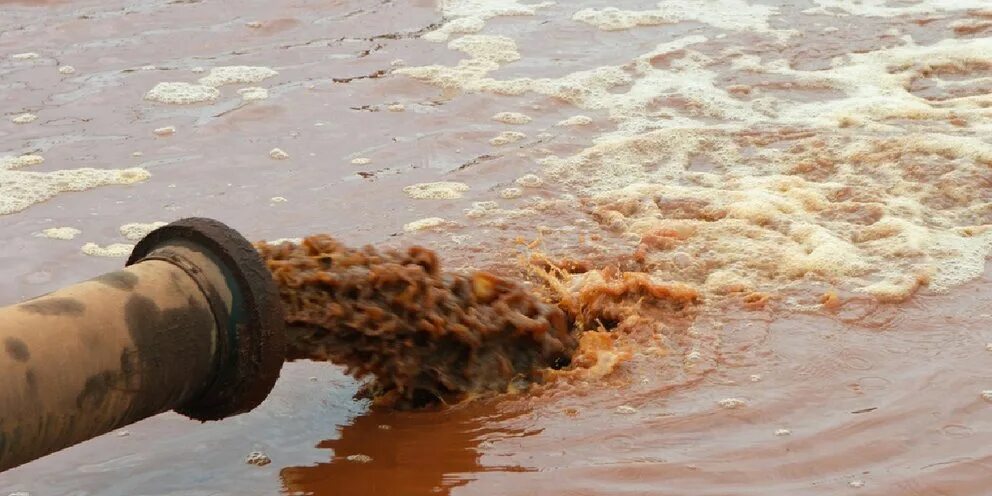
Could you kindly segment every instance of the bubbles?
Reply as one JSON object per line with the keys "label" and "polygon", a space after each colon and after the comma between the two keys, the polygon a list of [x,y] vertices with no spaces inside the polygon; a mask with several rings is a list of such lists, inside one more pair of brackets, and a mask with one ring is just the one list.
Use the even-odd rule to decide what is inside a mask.
{"label": "bubbles", "polygon": [[150,223],[130,223],[120,226],[119,231],[124,238],[130,241],[139,241],[155,230],[168,224],[165,222],[157,221]]}
{"label": "bubbles", "polygon": [[272,460],[265,454],[260,451],[253,451],[246,456],[244,460],[246,464],[258,466],[264,466],[270,464]]}
{"label": "bubbles", "polygon": [[51,172],[35,172],[12,170],[0,168],[0,215],[6,215],[23,210],[35,204],[49,200],[64,192],[83,191],[105,185],[127,185],[146,180],[151,175],[143,168],[117,169],[99,169],[87,168],[55,171]]}
{"label": "bubbles", "polygon": [[500,191],[499,196],[504,199],[513,199],[520,198],[523,194],[522,188],[512,187],[508,187],[510,188],[505,188]]}
{"label": "bubbles", "polygon": [[12,117],[11,122],[18,124],[27,124],[33,122],[38,119],[38,116],[32,113],[22,113]]}
{"label": "bubbles", "polygon": [[24,53],[12,54],[11,57],[12,60],[20,61],[37,59],[40,57],[39,54],[32,52],[26,52]]}
{"label": "bubbles", "polygon": [[779,437],[784,437],[789,436],[792,434],[791,430],[787,429],[779,429],[775,431],[775,435]]}
{"label": "bubbles", "polygon": [[217,89],[209,86],[201,85],[196,85],[183,82],[161,82],[147,92],[144,99],[160,103],[184,105],[206,102],[211,102],[217,100],[220,94]]}
{"label": "bubbles", "polygon": [[387,110],[391,112],[404,112],[406,109],[405,105],[400,103],[395,103],[397,104],[392,104],[388,106],[387,105]]}
{"label": "bubbles", "polygon": [[352,455],[348,455],[346,458],[347,461],[355,463],[361,463],[364,464],[373,462],[373,457],[363,454],[354,454]]}
{"label": "bubbles", "polygon": [[500,112],[492,116],[493,121],[501,122],[507,124],[519,125],[526,124],[532,121],[532,118],[524,114],[515,112]]}
{"label": "bubbles", "polygon": [[157,128],[152,132],[157,136],[164,137],[173,135],[177,132],[175,126],[167,126],[163,127]]}
{"label": "bubbles", "polygon": [[269,153],[269,157],[275,160],[287,160],[290,156],[288,153],[279,148],[272,148]]}
{"label": "bubbles", "polygon": [[441,228],[452,224],[444,218],[436,217],[430,217],[411,222],[404,225],[404,231],[409,232],[413,232]]}
{"label": "bubbles", "polygon": [[81,251],[85,255],[97,257],[114,257],[121,258],[129,256],[134,247],[134,244],[116,243],[110,244],[105,246],[101,246],[92,242],[88,242],[82,246]]}
{"label": "bubbles", "polygon": [[267,89],[259,87],[248,87],[240,89],[236,92],[242,96],[243,101],[247,102],[263,100],[267,99],[269,97],[269,93]]}
{"label": "bubbles", "polygon": [[59,66],[58,70],[59,74],[65,75],[69,75],[73,74],[77,71],[76,70],[73,66],[69,65],[61,65],[63,66]]}
{"label": "bubbles", "polygon": [[489,143],[494,146],[500,146],[517,142],[526,138],[526,134],[521,132],[513,131],[504,131],[495,137],[489,140]]}
{"label": "bubbles", "polygon": [[414,199],[454,199],[461,198],[464,192],[469,191],[469,186],[463,183],[443,181],[442,182],[420,183],[408,186],[404,188],[404,192]]}
{"label": "bubbles", "polygon": [[41,233],[42,236],[52,239],[65,240],[69,240],[73,239],[83,231],[72,227],[56,227],[54,228],[46,228]]}
{"label": "bubbles", "polygon": [[245,84],[256,83],[271,77],[278,75],[278,72],[268,67],[254,66],[222,66],[211,69],[207,76],[199,79],[199,84],[204,86],[213,87],[218,87],[230,84]]}
{"label": "bubbles", "polygon": [[615,412],[619,414],[624,414],[624,415],[637,413],[638,411],[637,409],[629,405],[621,405],[615,408]]}
{"label": "bubbles", "polygon": [[356,165],[367,165],[371,163],[373,161],[369,158],[365,157],[359,157],[351,160],[351,164]]}
{"label": "bubbles", "polygon": [[522,187],[527,188],[540,188],[544,183],[543,179],[536,175],[532,174],[527,174],[520,177],[515,180],[516,184]]}
{"label": "bubbles", "polygon": [[746,401],[740,398],[726,398],[718,401],[718,405],[725,409],[738,409],[747,406]]}
{"label": "bubbles", "polygon": [[9,170],[38,165],[44,162],[44,158],[42,156],[33,154],[20,155],[22,156],[12,157],[8,156],[4,157],[0,157],[0,170]]}
{"label": "bubbles", "polygon": [[586,126],[592,124],[592,120],[590,117],[582,115],[577,115],[565,119],[558,122],[555,125],[559,127],[563,127]]}

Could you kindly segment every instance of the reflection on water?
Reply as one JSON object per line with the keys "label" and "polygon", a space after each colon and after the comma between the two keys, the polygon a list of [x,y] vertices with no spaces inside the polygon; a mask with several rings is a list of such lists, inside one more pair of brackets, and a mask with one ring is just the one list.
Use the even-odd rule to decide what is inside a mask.
{"label": "reflection on water", "polygon": [[317,465],[288,467],[279,472],[287,494],[404,495],[447,494],[454,488],[466,485],[480,472],[524,472],[532,469],[518,466],[486,466],[481,463],[480,445],[494,438],[520,434],[498,429],[498,420],[488,405],[474,405],[440,412],[371,411],[340,428],[340,438],[320,442],[317,447],[333,450],[331,460]]}

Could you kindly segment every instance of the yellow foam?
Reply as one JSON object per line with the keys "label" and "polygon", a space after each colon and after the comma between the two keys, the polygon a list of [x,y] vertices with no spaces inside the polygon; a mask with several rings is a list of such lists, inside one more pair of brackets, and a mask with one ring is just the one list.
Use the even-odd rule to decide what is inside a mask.
{"label": "yellow foam", "polygon": [[128,257],[135,246],[131,244],[116,243],[103,246],[97,245],[96,243],[88,242],[82,246],[81,250],[83,254],[90,256],[105,257]]}
{"label": "yellow foam", "polygon": [[204,86],[215,87],[231,84],[245,84],[256,83],[268,78],[278,75],[278,72],[268,67],[256,66],[222,66],[211,69],[207,76],[199,79],[199,84]]}
{"label": "yellow foam", "polygon": [[469,186],[463,183],[443,181],[442,182],[420,183],[405,187],[404,190],[411,198],[418,199],[454,199],[461,198],[464,192],[469,190]]}
{"label": "yellow foam", "polygon": [[214,101],[221,95],[217,89],[209,86],[201,85],[196,85],[183,82],[161,82],[146,93],[145,99],[151,101],[170,104],[190,104]]}
{"label": "yellow foam", "polygon": [[44,229],[41,233],[42,236],[52,239],[67,240],[74,239],[77,235],[81,233],[81,230],[70,227],[57,227],[51,228]]}

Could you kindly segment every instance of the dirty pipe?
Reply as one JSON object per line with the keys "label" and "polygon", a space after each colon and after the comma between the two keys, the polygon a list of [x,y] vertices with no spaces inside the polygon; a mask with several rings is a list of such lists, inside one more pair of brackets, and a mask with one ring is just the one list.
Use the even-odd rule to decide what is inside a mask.
{"label": "dirty pipe", "polygon": [[0,472],[170,409],[200,421],[215,420],[249,411],[265,399],[278,377],[285,351],[282,311],[274,281],[250,243],[229,227],[209,219],[184,219],[154,231],[137,244],[125,268],[0,310]]}

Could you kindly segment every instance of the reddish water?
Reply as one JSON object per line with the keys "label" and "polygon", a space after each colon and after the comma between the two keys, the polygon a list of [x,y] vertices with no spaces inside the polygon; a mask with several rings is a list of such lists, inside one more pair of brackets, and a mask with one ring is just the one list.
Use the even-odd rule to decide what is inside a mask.
{"label": "reddish water", "polygon": [[[710,294],[692,322],[664,322],[654,334],[623,336],[633,358],[600,377],[579,374],[542,390],[425,414],[373,411],[352,396],[359,386],[332,365],[289,363],[269,401],[251,414],[203,425],[167,413],[0,475],[0,492],[29,491],[32,495],[401,494],[985,495],[992,484],[992,403],[981,398],[992,386],[992,272],[938,294],[925,288],[902,303],[883,304],[852,290],[933,261],[940,281],[951,249],[912,246],[913,236],[874,239],[857,226],[874,225],[885,215],[917,223],[936,236],[961,228],[980,237],[988,223],[987,163],[979,145],[989,146],[989,12],[912,10],[911,2],[861,1],[869,12],[838,10],[833,1],[778,0],[769,27],[802,31],[778,45],[774,34],[732,23],[757,19],[753,12],[703,22],[695,17],[612,32],[571,19],[579,9],[608,7],[611,3],[593,0],[543,7],[533,16],[491,17],[479,33],[515,39],[521,60],[499,63],[487,75],[496,80],[554,77],[613,64],[638,77],[585,97],[595,81],[514,95],[387,74],[396,67],[457,64],[466,54],[419,38],[443,20],[433,1],[242,2],[81,0],[0,2],[0,156],[38,153],[46,161],[17,171],[143,167],[152,175],[147,181],[63,194],[0,218],[0,303],[15,302],[120,266],[123,260],[82,255],[82,243],[123,243],[118,226],[197,215],[222,219],[255,240],[329,232],[350,244],[430,245],[449,267],[478,267],[521,276],[518,237],[544,239],[541,249],[560,255],[616,262],[640,256],[657,274],[703,287],[717,269],[747,267],[753,288],[772,295],[766,306],[745,304],[756,296]],[[776,271],[778,237],[797,219],[826,227],[857,246],[876,273],[819,272],[789,281]],[[217,102],[179,107],[142,100],[145,93],[161,81],[197,82],[194,66],[268,65],[280,75],[250,85],[224,86]],[[555,178],[534,159],[577,154],[620,126],[630,135],[671,126],[698,129],[724,140],[690,149],[677,174],[665,168],[680,149],[650,136],[619,151],[595,149],[585,169],[567,169]],[[920,47],[948,42],[969,60],[929,52],[883,53],[895,61],[881,73],[907,76],[904,86],[913,99],[855,71],[818,80],[836,57],[904,46],[906,34]],[[470,186],[460,199],[411,200],[402,188],[428,181],[456,181]],[[638,182],[650,183],[651,219],[634,201],[594,195]],[[908,137],[918,150],[849,151],[836,143]],[[524,199],[501,199],[500,192],[528,172],[546,177],[543,187],[524,188]],[[778,209],[721,206],[719,199],[756,191]],[[672,84],[632,62],[646,53],[648,66],[661,71],[700,64]],[[404,224],[427,217],[442,217],[456,224],[436,231],[404,232]],[[690,51],[713,58],[708,62],[680,48],[654,54],[657,44],[703,34]],[[710,219],[674,236],[648,221]],[[64,225],[83,231],[73,241],[37,237],[41,230]],[[747,186],[748,177],[799,176],[807,183]],[[534,121],[513,127],[490,118],[504,110],[529,114]],[[267,87],[267,100],[243,103],[236,87]],[[527,133],[522,141],[496,148],[488,140],[507,130]],[[842,299],[839,309],[818,306],[820,294],[836,286]],[[763,73],[723,54],[727,49],[758,57]],[[948,136],[977,141],[961,148],[925,149]],[[557,127],[554,123],[581,113],[593,119],[589,126]],[[273,460],[265,466],[246,465],[243,457],[259,449]],[[781,202],[790,185],[811,212]],[[735,215],[750,222],[750,232],[719,223]],[[738,146],[734,165],[711,149]],[[651,11],[656,1],[634,1],[620,8]],[[626,93],[644,96],[637,105],[608,99]],[[17,125],[11,118],[28,111],[39,118]],[[823,259],[840,266],[849,261],[828,250]],[[172,125],[175,136],[157,137],[152,130]],[[268,157],[276,146],[291,155],[284,161]],[[715,184],[724,189],[716,195],[693,189]],[[476,206],[481,201],[498,201],[499,212]],[[726,89],[727,99],[709,100],[714,88]],[[642,77],[658,77],[646,89],[635,84]],[[26,51],[40,54],[37,59],[11,59]],[[746,127],[721,135],[724,123]],[[755,263],[733,262],[735,250]]]}

